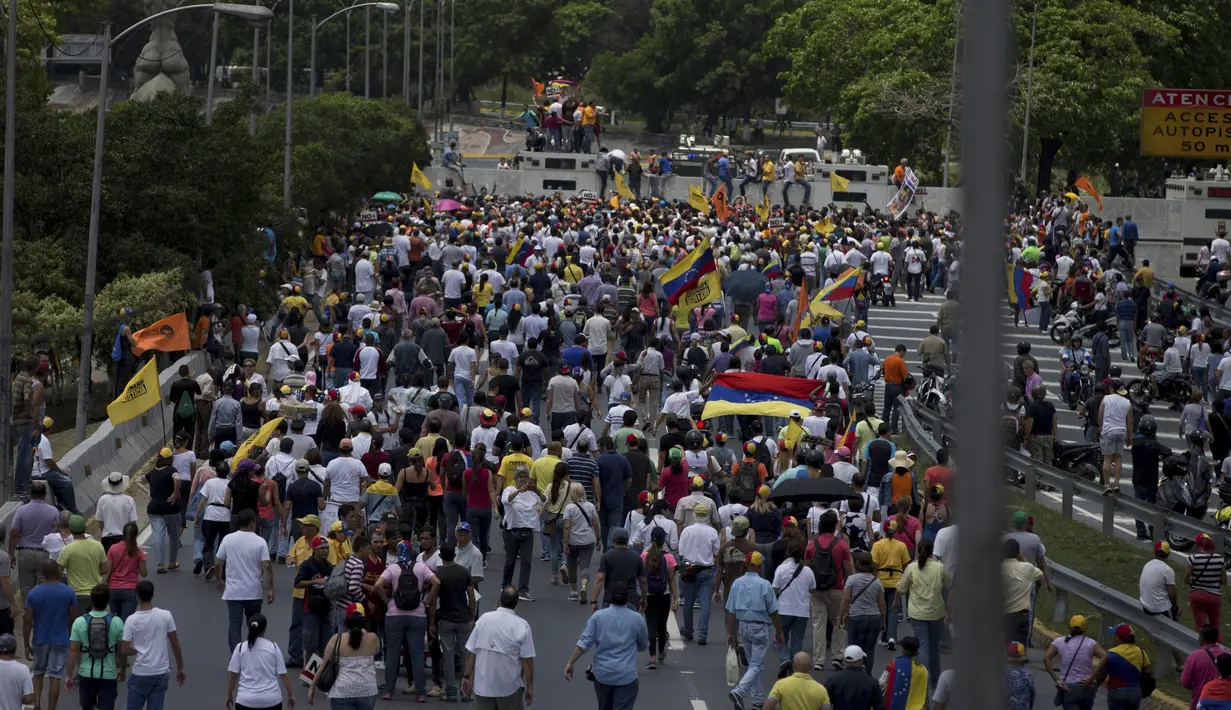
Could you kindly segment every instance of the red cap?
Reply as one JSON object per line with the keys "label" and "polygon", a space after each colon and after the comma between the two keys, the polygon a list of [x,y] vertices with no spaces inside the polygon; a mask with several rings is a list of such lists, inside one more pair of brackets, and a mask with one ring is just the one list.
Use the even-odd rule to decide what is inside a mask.
{"label": "red cap", "polygon": [[636,434],[629,434],[626,438],[626,443],[632,445],[638,443],[638,438]]}
{"label": "red cap", "polygon": [[1126,640],[1133,635],[1133,630],[1131,626],[1127,624],[1122,624],[1114,628],[1114,635],[1119,639]]}
{"label": "red cap", "polygon": [[638,500],[640,504],[645,504],[650,502],[652,497],[650,491],[643,491],[638,494]]}

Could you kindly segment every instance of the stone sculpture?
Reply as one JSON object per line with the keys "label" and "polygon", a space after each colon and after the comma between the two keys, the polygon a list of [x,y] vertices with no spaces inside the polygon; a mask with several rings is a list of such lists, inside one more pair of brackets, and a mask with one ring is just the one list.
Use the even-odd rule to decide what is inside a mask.
{"label": "stone sculpture", "polygon": [[[175,15],[152,22],[150,39],[141,50],[134,69],[135,85],[131,98],[135,100],[148,100],[165,91],[188,91],[190,84],[189,66],[175,32]],[[144,8],[147,16],[179,6],[183,0],[144,0]]]}

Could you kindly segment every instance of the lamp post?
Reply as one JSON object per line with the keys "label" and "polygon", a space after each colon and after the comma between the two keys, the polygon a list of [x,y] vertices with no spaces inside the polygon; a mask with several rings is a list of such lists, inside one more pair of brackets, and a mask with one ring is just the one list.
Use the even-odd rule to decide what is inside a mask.
{"label": "lamp post", "polygon": [[[213,3],[182,6],[166,10],[147,17],[112,38],[110,22],[104,23],[101,64],[101,70],[95,141],[88,243],[87,267],[83,313],[83,329],[81,347],[75,434],[76,444],[84,440],[90,403],[90,380],[92,365],[92,339],[99,227],[101,208],[101,185],[103,164],[106,110],[111,47],[113,42],[118,41],[149,22],[174,14],[191,10],[210,9],[216,13],[258,22],[268,21],[274,15],[270,9],[257,5],[242,5],[231,3]],[[6,169],[12,155],[11,149],[6,155]],[[10,101],[6,111],[11,113],[14,105]],[[6,189],[6,203],[10,197]],[[6,221],[11,218],[6,210]],[[8,70],[12,73],[12,61]],[[10,261],[6,259],[6,269]]]}
{"label": "lamp post", "polygon": [[407,16],[404,20],[403,55],[403,67],[402,90],[404,105],[410,106],[410,51],[411,29],[409,17],[409,11],[413,0],[408,0],[407,7]]}
{"label": "lamp post", "polygon": [[16,84],[17,0],[8,2],[8,22],[6,43],[6,96],[5,119],[2,253],[0,251],[0,401],[0,469],[0,493],[8,494],[15,490],[10,475],[11,413],[12,389],[10,364],[12,360],[12,311],[14,232],[15,157],[15,88]]}
{"label": "lamp post", "polygon": [[387,98],[387,83],[388,61],[388,15],[387,13],[382,16],[382,77],[381,98]]}
{"label": "lamp post", "polygon": [[[291,205],[292,121],[293,91],[293,38],[294,0],[289,0],[287,38],[287,63],[285,113],[284,142],[284,207],[289,210]],[[309,83],[315,83],[313,78]]]}
{"label": "lamp post", "polygon": [[1033,61],[1036,43],[1037,16],[1038,4],[1036,0],[1033,10],[1032,19],[1031,41],[1029,55],[1027,82],[1027,90],[1023,131],[1023,138],[1020,171],[1020,179],[1025,185],[1027,167],[1029,132],[1031,112],[1032,94]]}
{"label": "lamp post", "polygon": [[205,112],[205,120],[206,126],[211,126],[214,100],[214,90],[216,67],[220,17],[216,10],[213,14],[213,23],[207,82],[207,94]]}
{"label": "lamp post", "polygon": [[455,130],[453,118],[454,114],[454,98],[453,94],[456,92],[455,77],[455,16],[456,0],[450,0],[450,26],[449,49],[450,54],[449,69],[449,117],[450,131]]}
{"label": "lamp post", "polygon": [[370,47],[371,41],[370,37],[371,33],[370,10],[370,6],[365,9],[365,34],[364,57],[365,61],[364,66],[365,71],[364,78],[364,99],[370,99]]}
{"label": "lamp post", "polygon": [[[254,86],[256,86],[259,76],[258,60],[260,43],[260,27],[254,27],[251,78]],[[256,122],[256,114],[254,111],[249,118],[249,130],[250,136],[255,136]]]}
{"label": "lamp post", "polygon": [[315,63],[316,53],[316,35],[319,28],[337,16],[345,14],[349,18],[349,13],[360,8],[370,8],[374,7],[387,14],[399,11],[401,8],[395,3],[381,1],[356,4],[341,9],[317,23],[313,17],[310,63],[310,98],[314,98],[315,90],[316,67]]}
{"label": "lamp post", "polygon": [[418,111],[420,122],[423,120],[423,104],[424,106],[423,91],[424,47],[424,16],[426,12],[426,4],[427,0],[420,0],[419,23],[419,33],[418,86],[417,91]]}
{"label": "lamp post", "polygon": [[957,71],[959,54],[962,7],[961,0],[957,1],[954,6],[955,18],[954,47],[951,71],[950,104],[948,114],[944,152],[944,161],[942,186],[947,188],[949,184],[949,177],[951,150],[951,138],[956,88]]}

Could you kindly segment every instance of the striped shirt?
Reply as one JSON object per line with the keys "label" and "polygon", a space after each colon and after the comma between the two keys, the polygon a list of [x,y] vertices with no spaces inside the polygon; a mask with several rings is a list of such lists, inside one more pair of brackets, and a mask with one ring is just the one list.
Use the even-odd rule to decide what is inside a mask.
{"label": "striped shirt", "polygon": [[587,501],[594,502],[593,479],[599,476],[598,466],[594,459],[589,456],[577,455],[567,460],[566,464],[569,471],[570,479],[574,482],[581,483],[585,490]]}
{"label": "striped shirt", "polygon": [[1189,556],[1192,571],[1191,590],[1205,592],[1216,595],[1221,595],[1222,556],[1216,553],[1194,553]]}
{"label": "striped shirt", "polygon": [[334,607],[343,610],[351,603],[364,603],[366,596],[363,591],[362,585],[365,574],[365,560],[353,555],[345,560],[343,571],[347,586],[347,593],[342,597],[334,602]]}

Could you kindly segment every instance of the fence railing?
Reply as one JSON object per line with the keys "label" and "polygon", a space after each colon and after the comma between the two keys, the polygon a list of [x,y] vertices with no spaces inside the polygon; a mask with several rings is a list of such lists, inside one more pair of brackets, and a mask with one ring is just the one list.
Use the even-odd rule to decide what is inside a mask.
{"label": "fence railing", "polygon": [[[1159,653],[1156,662],[1159,674],[1173,673],[1175,669],[1175,653],[1185,656],[1199,646],[1198,637],[1194,631],[1168,618],[1146,614],[1139,601],[1079,573],[1048,560],[1048,567],[1056,598],[1052,621],[1062,627],[1069,619],[1069,596],[1081,599],[1099,611],[1103,616],[1091,635],[1107,645],[1111,641],[1108,629],[1123,621],[1153,639],[1159,647],[1173,653]],[[1120,507],[1153,525],[1156,539],[1161,539],[1167,529],[1189,538],[1203,532],[1212,536],[1220,554],[1224,543],[1221,532],[1216,527],[1191,518],[1175,515],[1157,506],[1130,498],[1103,495],[1101,487],[1048,465],[1041,464],[1006,447],[1006,466],[1025,475],[1025,496],[1034,501],[1038,482],[1059,488],[1062,492],[1062,515],[1067,518],[1073,518],[1073,500],[1078,494],[1095,500],[1102,507],[1102,532],[1109,536],[1113,534],[1115,511]],[[957,439],[956,424],[937,413],[921,408],[915,409],[909,401],[899,397],[902,418],[907,434],[923,452],[934,458],[941,445],[933,435],[938,431],[943,438]],[[933,431],[924,426],[920,418],[927,421]]]}
{"label": "fence railing", "polygon": [[[1203,307],[1208,308],[1211,315],[1218,324],[1225,326],[1231,324],[1231,310],[1217,302],[1200,297],[1194,292],[1176,286],[1175,290],[1184,302],[1199,309]],[[1167,289],[1166,282],[1156,278],[1151,288],[1152,296],[1159,300]]]}

